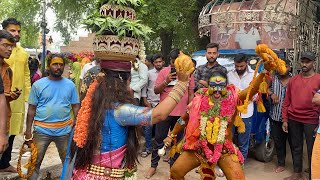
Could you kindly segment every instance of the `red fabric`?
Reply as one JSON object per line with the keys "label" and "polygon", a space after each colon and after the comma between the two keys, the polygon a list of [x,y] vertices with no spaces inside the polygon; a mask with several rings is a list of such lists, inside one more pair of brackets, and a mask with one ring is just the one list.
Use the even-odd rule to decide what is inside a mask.
{"label": "red fabric", "polygon": [[35,73],[32,77],[31,81],[32,83],[32,84],[41,78],[41,76],[39,74]]}
{"label": "red fabric", "polygon": [[127,61],[121,61],[105,60],[101,60],[100,65],[102,69],[108,69],[116,71],[121,71],[130,72],[131,70],[131,62]]}
{"label": "red fabric", "polygon": [[[200,146],[199,139],[201,133],[200,130],[201,108],[203,108],[203,102],[202,104],[203,98],[207,98],[208,97],[200,93],[195,93],[195,96],[189,106],[189,120],[188,124],[186,128],[186,141],[182,147],[186,150],[196,150],[201,147]],[[236,105],[238,98],[238,94],[233,84],[227,86],[227,90],[231,95],[228,96],[227,100],[220,102],[223,106],[222,108],[222,112],[227,111],[231,111],[225,114],[223,115],[232,114],[229,118],[230,118],[230,122],[235,111]],[[207,92],[207,88],[202,88],[203,93]],[[229,102],[229,104],[228,104],[224,102]]]}
{"label": "red fabric", "polygon": [[286,93],[282,108],[282,118],[285,123],[288,119],[297,121],[302,123],[309,124],[319,124],[319,113],[320,108],[311,102],[314,95],[320,88],[320,74],[315,74],[314,76],[307,78],[303,78],[300,73],[290,79],[288,84]]}

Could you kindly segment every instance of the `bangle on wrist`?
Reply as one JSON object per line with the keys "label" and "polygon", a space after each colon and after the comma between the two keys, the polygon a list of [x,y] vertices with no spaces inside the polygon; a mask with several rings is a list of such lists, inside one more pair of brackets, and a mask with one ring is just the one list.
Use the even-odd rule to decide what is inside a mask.
{"label": "bangle on wrist", "polygon": [[168,137],[173,140],[178,136],[176,135],[175,135],[171,133],[171,134],[166,137]]}
{"label": "bangle on wrist", "polygon": [[23,136],[24,141],[26,141],[27,142],[32,140],[33,138],[33,134],[31,134],[31,138],[27,139],[26,140],[26,135]]}

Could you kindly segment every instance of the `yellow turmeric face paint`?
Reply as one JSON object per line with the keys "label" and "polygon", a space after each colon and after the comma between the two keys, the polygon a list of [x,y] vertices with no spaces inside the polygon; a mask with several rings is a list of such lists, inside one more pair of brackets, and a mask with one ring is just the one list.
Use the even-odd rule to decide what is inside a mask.
{"label": "yellow turmeric face paint", "polygon": [[209,79],[209,86],[208,91],[211,96],[214,92],[218,92],[217,91],[222,93],[222,95],[225,95],[226,94],[226,90],[227,82],[226,78],[225,78],[221,76],[214,76]]}
{"label": "yellow turmeric face paint", "polygon": [[51,61],[50,66],[54,64],[64,64],[64,62],[62,58],[58,57],[54,57]]}

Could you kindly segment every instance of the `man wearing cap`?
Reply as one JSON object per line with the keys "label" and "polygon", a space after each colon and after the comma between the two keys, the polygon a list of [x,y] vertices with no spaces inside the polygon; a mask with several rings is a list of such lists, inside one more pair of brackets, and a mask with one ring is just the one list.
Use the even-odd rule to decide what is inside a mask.
{"label": "man wearing cap", "polygon": [[289,80],[285,97],[282,108],[283,131],[287,132],[289,137],[291,140],[290,146],[292,154],[294,174],[289,177],[285,178],[285,180],[296,180],[305,178],[302,172],[303,160],[303,141],[305,136],[306,141],[308,158],[308,168],[311,167],[311,159],[313,146],[315,139],[315,135],[317,128],[319,124],[319,113],[320,107],[312,103],[313,96],[320,88],[320,75],[314,71],[315,59],[315,54],[311,52],[305,52],[301,54],[300,64],[301,68],[301,73],[295,76]]}
{"label": "man wearing cap", "polygon": [[[34,83],[32,86],[28,102],[29,103],[24,140],[29,141],[33,140],[35,142],[38,152],[35,170],[29,180],[36,180],[38,177],[41,164],[47,149],[50,143],[54,142],[58,150],[61,161],[63,162],[66,156],[66,153],[69,135],[74,121],[70,115],[70,105],[76,118],[79,108],[79,100],[77,91],[74,83],[68,79],[62,77],[63,69],[64,71],[65,61],[63,57],[57,54],[53,54],[48,57],[48,68],[49,76],[41,79]],[[31,132],[32,124],[34,128],[33,135]]]}

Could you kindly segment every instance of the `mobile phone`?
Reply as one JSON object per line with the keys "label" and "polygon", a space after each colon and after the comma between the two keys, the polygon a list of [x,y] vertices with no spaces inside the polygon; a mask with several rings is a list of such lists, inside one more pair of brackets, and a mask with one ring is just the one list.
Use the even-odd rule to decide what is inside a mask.
{"label": "mobile phone", "polygon": [[176,71],[175,67],[171,67],[171,72],[169,73],[175,73]]}
{"label": "mobile phone", "polygon": [[14,92],[19,93],[21,93],[22,89],[20,90],[17,88],[15,88]]}
{"label": "mobile phone", "polygon": [[[171,67],[171,69],[170,73],[175,73],[176,71],[175,67]],[[175,77],[174,79],[176,79]]]}

